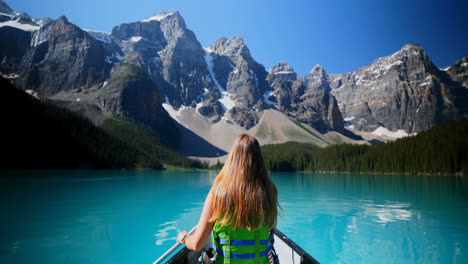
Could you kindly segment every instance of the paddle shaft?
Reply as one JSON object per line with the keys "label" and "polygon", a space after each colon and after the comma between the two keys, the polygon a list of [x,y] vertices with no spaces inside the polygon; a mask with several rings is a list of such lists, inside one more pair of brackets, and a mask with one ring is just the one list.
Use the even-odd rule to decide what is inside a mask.
{"label": "paddle shaft", "polygon": [[[159,258],[154,262],[152,263],[154,264],[158,264],[160,263],[172,253],[182,244],[178,242],[175,244],[166,252]],[[197,226],[194,226],[188,233],[188,234],[192,234],[196,229]]]}

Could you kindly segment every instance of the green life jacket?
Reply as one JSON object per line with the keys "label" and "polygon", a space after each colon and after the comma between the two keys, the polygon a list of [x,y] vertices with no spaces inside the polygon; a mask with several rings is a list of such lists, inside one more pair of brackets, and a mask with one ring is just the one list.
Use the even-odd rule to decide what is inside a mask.
{"label": "green life jacket", "polygon": [[216,222],[213,228],[212,235],[212,241],[215,253],[217,253],[216,263],[233,264],[264,264],[269,263],[268,259],[268,255],[272,249],[273,245],[274,230],[270,233],[267,227],[263,226],[255,230],[250,231],[246,229],[237,229],[233,230],[231,225],[223,226],[217,222]]}

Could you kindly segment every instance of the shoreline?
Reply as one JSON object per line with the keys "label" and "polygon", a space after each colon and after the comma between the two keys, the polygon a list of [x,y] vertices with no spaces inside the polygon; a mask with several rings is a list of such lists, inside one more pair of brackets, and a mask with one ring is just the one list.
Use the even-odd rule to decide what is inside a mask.
{"label": "shoreline", "polygon": [[[63,170],[76,171],[130,171],[134,170],[135,171],[221,171],[218,169],[207,169],[191,168],[187,168],[164,164],[164,168],[162,169],[139,168],[125,169],[114,169],[110,168],[104,169],[74,168],[50,168],[30,169],[26,168],[10,169],[12,168],[4,169],[0,169],[0,178],[2,173],[8,172],[31,171],[59,171]],[[268,173],[305,173],[328,174],[355,174],[364,175],[368,174],[391,175],[407,175],[430,176],[448,176],[465,177],[464,172],[452,173],[421,173],[419,172],[415,173],[403,172],[399,173],[381,172],[350,172],[328,171],[268,171]]]}

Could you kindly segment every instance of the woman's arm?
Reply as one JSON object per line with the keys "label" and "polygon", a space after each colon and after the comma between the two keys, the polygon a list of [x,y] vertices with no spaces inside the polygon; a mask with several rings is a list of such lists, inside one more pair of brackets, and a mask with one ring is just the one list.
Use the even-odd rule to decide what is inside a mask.
{"label": "woman's arm", "polygon": [[[185,246],[191,250],[196,251],[200,251],[204,246],[214,226],[214,222],[208,222],[212,214],[212,208],[213,192],[214,191],[210,190],[205,201],[202,213],[200,217],[198,225],[193,235],[188,235],[184,242]],[[183,238],[187,233],[185,230],[178,235],[177,241],[181,244]]]}

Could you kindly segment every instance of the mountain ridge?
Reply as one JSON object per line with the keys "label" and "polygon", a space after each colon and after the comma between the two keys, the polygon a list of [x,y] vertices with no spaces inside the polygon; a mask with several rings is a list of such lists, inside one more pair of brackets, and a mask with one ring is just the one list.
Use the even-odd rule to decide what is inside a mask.
{"label": "mountain ridge", "polygon": [[[39,20],[23,15],[21,19],[35,23],[34,30],[28,31],[20,25],[18,15],[3,16],[0,22],[0,38],[9,52],[0,52],[1,73],[23,89],[42,97],[72,102],[76,104],[94,104],[107,116],[114,111],[132,113],[122,108],[109,107],[109,102],[126,98],[125,91],[143,95],[146,88],[133,82],[122,82],[118,85],[131,85],[124,89],[119,88],[107,94],[112,78],[112,72],[126,62],[141,68],[152,87],[153,96],[141,96],[143,104],[154,105],[152,114],[143,113],[134,99],[132,116],[169,136],[179,134],[174,126],[166,126],[169,116],[185,129],[196,131],[205,131],[189,120],[191,116],[198,118],[207,127],[239,126],[239,131],[248,131],[258,125],[266,110],[278,110],[287,116],[324,134],[333,130],[353,138],[352,129],[370,132],[383,128],[391,131],[404,130],[408,133],[418,132],[449,120],[462,118],[467,111],[466,106],[466,77],[462,60],[458,66],[443,72],[436,68],[419,45],[409,44],[396,53],[379,59],[351,73],[339,74],[328,74],[322,66],[316,64],[306,76],[300,77],[285,61],[266,71],[264,66],[253,58],[241,35],[229,39],[222,37],[204,49],[193,32],[189,30],[179,12],[165,12],[140,21],[120,24],[109,33],[81,29],[73,25],[64,17],[52,21],[48,19]],[[224,144],[213,138],[213,132],[197,134],[207,142],[216,141],[220,149],[225,149]],[[130,68],[125,68],[120,76],[126,76]],[[22,48],[10,52],[13,46]]]}

